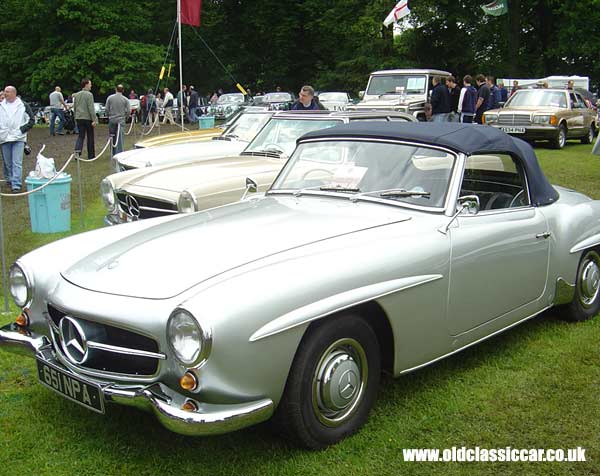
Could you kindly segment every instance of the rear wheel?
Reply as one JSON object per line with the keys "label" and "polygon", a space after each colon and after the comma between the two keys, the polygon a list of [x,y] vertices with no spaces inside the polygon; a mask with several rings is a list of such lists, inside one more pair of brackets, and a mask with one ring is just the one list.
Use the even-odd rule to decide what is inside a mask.
{"label": "rear wheel", "polygon": [[581,142],[584,144],[588,144],[592,143],[595,135],[595,129],[593,124],[591,124],[585,136],[581,138]]}
{"label": "rear wheel", "polygon": [[575,297],[572,302],[562,307],[562,316],[567,320],[578,322],[587,320],[591,318],[600,311],[600,256],[596,250],[588,250],[583,254],[578,267],[575,286]]}
{"label": "rear wheel", "polygon": [[319,449],[335,443],[357,431],[365,422],[375,400],[381,368],[378,340],[373,330],[365,320],[355,315],[343,315],[319,323],[307,331],[294,360],[282,399],[277,409],[274,422],[284,434],[302,445],[312,449]]}
{"label": "rear wheel", "polygon": [[567,135],[567,130],[564,124],[561,124],[558,129],[556,135],[550,142],[551,142],[551,146],[556,149],[561,149],[566,145]]}

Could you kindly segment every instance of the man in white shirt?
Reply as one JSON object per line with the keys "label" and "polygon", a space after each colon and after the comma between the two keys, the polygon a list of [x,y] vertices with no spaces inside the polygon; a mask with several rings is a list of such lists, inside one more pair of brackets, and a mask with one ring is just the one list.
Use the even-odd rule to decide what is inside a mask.
{"label": "man in white shirt", "polygon": [[168,88],[164,88],[164,98],[163,102],[164,108],[164,118],[162,123],[165,124],[169,121],[169,123],[175,125],[176,123],[174,119],[172,114],[172,110],[174,99],[173,95]]}
{"label": "man in white shirt", "polygon": [[22,178],[22,165],[24,148],[27,138],[27,131],[31,129],[35,123],[33,113],[29,105],[23,102],[17,95],[17,89],[13,86],[6,86],[4,93],[5,98],[0,104],[0,143],[2,151],[4,176],[7,183],[14,192],[19,192],[21,188]]}

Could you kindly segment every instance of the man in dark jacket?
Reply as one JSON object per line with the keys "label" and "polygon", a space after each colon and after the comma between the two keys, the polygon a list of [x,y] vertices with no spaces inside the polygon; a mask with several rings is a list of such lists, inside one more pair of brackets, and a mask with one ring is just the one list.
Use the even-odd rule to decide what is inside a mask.
{"label": "man in dark jacket", "polygon": [[432,122],[447,122],[449,114],[451,111],[451,104],[450,95],[447,87],[441,83],[441,76],[435,76],[432,78],[433,86],[431,96],[432,118]]}
{"label": "man in dark jacket", "polygon": [[196,123],[198,119],[197,116],[197,111],[199,99],[198,93],[192,85],[189,88],[190,93],[189,97],[188,108],[188,118],[191,123]]}
{"label": "man in dark jacket", "polygon": [[306,85],[301,88],[299,95],[299,99],[293,105],[291,109],[294,110],[319,110],[319,107],[317,103],[314,98],[314,87]]}
{"label": "man in dark jacket", "polygon": [[448,117],[448,122],[459,122],[458,105],[461,92],[461,88],[457,86],[455,77],[450,75],[446,80],[446,85],[448,89],[450,102],[451,111]]}
{"label": "man in dark jacket", "polygon": [[476,109],[475,122],[482,125],[482,121],[483,113],[489,108],[487,108],[490,96],[490,92],[489,88],[486,83],[486,79],[484,75],[480,74],[476,77],[476,81],[478,88],[478,94],[477,98]]}

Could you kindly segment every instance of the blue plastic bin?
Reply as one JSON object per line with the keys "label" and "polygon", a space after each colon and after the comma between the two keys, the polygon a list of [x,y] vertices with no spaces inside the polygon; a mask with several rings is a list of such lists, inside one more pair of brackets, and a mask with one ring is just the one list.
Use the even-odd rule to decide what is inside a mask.
{"label": "blue plastic bin", "polygon": [[214,116],[201,116],[199,119],[199,129],[206,129],[213,128],[215,124],[215,120]]}
{"label": "blue plastic bin", "polygon": [[[32,233],[53,233],[69,231],[71,222],[71,199],[70,188],[72,179],[70,175],[65,175],[54,180],[53,182],[43,189],[28,195],[30,216]],[[27,190],[30,191],[48,182],[48,179],[40,179],[31,177],[27,177],[25,181],[27,186]]]}

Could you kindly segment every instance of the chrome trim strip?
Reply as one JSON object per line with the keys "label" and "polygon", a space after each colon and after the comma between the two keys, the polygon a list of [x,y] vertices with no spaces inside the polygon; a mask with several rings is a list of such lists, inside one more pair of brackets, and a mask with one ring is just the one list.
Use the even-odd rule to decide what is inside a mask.
{"label": "chrome trim strip", "polygon": [[166,355],[161,353],[157,353],[135,349],[126,348],[112,345],[99,343],[92,341],[88,341],[87,344],[89,348],[101,350],[108,352],[123,354],[128,355],[133,355],[143,357],[153,358],[162,360],[166,360]]}
{"label": "chrome trim strip", "polygon": [[548,306],[531,315],[513,323],[492,333],[482,337],[475,341],[469,343],[459,348],[448,353],[444,354],[429,361],[407,369],[400,371],[398,375],[409,373],[429,365],[450,356],[490,338],[511,328],[537,316],[553,306]]}
{"label": "chrome trim strip", "polygon": [[178,212],[177,210],[173,210],[167,209],[157,208],[142,206],[140,206],[139,209],[141,210],[158,212],[165,213],[177,214]]}
{"label": "chrome trim strip", "polygon": [[35,335],[26,329],[20,327],[14,322],[0,328],[0,346],[8,346],[7,350],[20,355],[29,355],[38,353],[45,348],[51,347],[51,343],[47,337],[42,335]]}
{"label": "chrome trim strip", "polygon": [[391,294],[444,278],[440,273],[431,275],[413,276],[377,283],[343,292],[312,303],[294,310],[273,320],[254,332],[248,342],[254,342],[309,323],[345,309]]}
{"label": "chrome trim strip", "polygon": [[577,253],[586,249],[600,245],[600,234],[596,234],[578,243],[569,250],[570,254]]}

